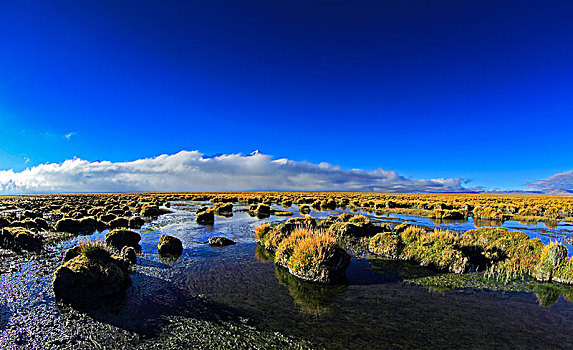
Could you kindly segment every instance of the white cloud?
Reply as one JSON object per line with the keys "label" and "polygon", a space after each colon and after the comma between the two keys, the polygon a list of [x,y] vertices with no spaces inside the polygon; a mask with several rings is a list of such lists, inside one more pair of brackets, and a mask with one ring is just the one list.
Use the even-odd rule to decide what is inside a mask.
{"label": "white cloud", "polygon": [[573,191],[573,170],[562,173],[559,173],[551,176],[545,179],[541,179],[531,182],[527,182],[526,185],[535,189],[544,191],[551,190],[562,190]]}
{"label": "white cloud", "polygon": [[464,179],[413,179],[400,176],[396,172],[379,169],[372,171],[366,171],[358,169],[346,170],[328,163],[316,164],[304,161],[296,161],[285,159],[275,159],[271,156],[260,153],[247,156],[240,154],[226,154],[208,158],[198,151],[182,151],[172,155],[165,155],[128,162],[88,161],[76,158],[59,163],[50,163],[38,165],[20,172],[10,170],[0,171],[0,193],[109,192],[144,191],[241,191],[264,190],[305,191],[379,191],[402,192],[459,192],[471,190],[462,186]]}

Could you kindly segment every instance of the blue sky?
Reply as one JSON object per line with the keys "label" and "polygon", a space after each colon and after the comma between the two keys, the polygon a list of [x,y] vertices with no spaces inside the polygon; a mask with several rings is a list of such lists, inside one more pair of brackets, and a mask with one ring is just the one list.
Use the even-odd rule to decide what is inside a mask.
{"label": "blue sky", "polygon": [[348,169],[393,171],[407,179],[470,178],[468,186],[523,189],[526,182],[573,170],[573,44],[573,3],[567,1],[540,2],[536,1],[189,1],[7,1],[0,2],[0,170],[18,173],[35,166],[78,158],[88,161],[127,162],[195,149],[206,155],[246,153],[259,148],[267,155],[315,164],[325,162]]}

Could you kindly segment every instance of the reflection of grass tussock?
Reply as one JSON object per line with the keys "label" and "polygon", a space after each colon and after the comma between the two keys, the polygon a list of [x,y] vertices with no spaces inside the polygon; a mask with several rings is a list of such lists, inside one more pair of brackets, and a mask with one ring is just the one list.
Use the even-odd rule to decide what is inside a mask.
{"label": "reflection of grass tussock", "polygon": [[402,261],[393,259],[381,258],[372,255],[368,260],[373,272],[394,276],[404,280],[413,279],[418,279],[436,275],[438,272],[423,266],[406,261]]}
{"label": "reflection of grass tussock", "polygon": [[173,254],[165,253],[161,253],[160,251],[159,255],[159,259],[164,263],[168,265],[173,265],[182,255],[182,253]]}
{"label": "reflection of grass tussock", "polygon": [[274,254],[270,251],[266,249],[261,245],[257,243],[255,250],[255,258],[260,261],[265,263],[270,262],[274,262]]}
{"label": "reflection of grass tussock", "polygon": [[315,315],[321,315],[330,313],[335,300],[343,296],[347,289],[347,285],[326,285],[302,280],[290,274],[288,270],[278,265],[275,271],[279,283],[285,285],[288,289],[295,302],[304,313]]}
{"label": "reflection of grass tussock", "polygon": [[548,307],[555,303],[562,294],[566,299],[573,302],[573,286],[549,283],[541,283],[529,278],[524,278],[502,280],[495,278],[491,278],[485,273],[462,274],[445,273],[447,274],[435,274],[423,277],[413,277],[404,279],[408,282],[427,287],[432,291],[441,291],[466,288],[479,289],[485,289],[497,291],[512,292],[520,292],[535,293],[541,306]]}

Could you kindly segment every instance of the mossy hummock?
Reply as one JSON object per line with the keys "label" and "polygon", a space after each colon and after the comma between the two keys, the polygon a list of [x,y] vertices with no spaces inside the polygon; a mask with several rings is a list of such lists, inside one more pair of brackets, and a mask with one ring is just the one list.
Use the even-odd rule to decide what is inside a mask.
{"label": "mossy hummock", "polygon": [[258,242],[267,249],[275,252],[274,259],[275,263],[288,269],[291,274],[303,279],[317,282],[328,283],[339,282],[345,280],[345,272],[350,263],[350,255],[337,245],[336,239],[331,233],[323,230],[316,229],[316,222],[312,217],[288,219],[285,223],[272,227],[267,224],[255,228],[255,236]]}
{"label": "mossy hummock", "polygon": [[573,284],[573,263],[567,256],[567,249],[561,245],[554,243],[546,246],[538,239],[530,239],[525,233],[499,228],[483,228],[460,233],[443,230],[427,231],[418,227],[410,226],[399,231],[379,233],[370,239],[369,246],[369,251],[374,254],[389,258],[413,261],[425,266],[429,266],[439,270],[457,273],[463,273],[473,271],[487,271],[488,275],[494,277],[513,278],[531,276],[540,281],[553,281]]}
{"label": "mossy hummock", "polygon": [[83,307],[95,306],[104,301],[107,296],[121,292],[129,284],[130,261],[121,256],[116,256],[102,242],[85,242],[73,248],[66,253],[65,262],[54,272],[53,287],[56,299],[75,305]]}

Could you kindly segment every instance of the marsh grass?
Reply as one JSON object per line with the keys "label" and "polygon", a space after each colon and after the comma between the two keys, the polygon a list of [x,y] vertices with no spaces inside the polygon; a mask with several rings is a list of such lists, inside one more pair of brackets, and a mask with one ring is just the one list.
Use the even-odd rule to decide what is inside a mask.
{"label": "marsh grass", "polygon": [[[461,233],[438,229],[428,232],[421,228],[413,226],[407,226],[390,233],[386,232],[380,233],[369,240],[369,251],[383,257],[414,261],[425,266],[430,266],[442,271],[461,273],[472,271],[483,271],[487,277],[507,281],[513,279],[534,276],[540,268],[540,263],[546,258],[543,252],[549,248],[538,239],[531,239],[523,232],[511,231],[501,228],[482,228]],[[569,259],[564,263],[555,267],[555,276],[564,281],[573,280],[573,262]]]}
{"label": "marsh grass", "polygon": [[78,244],[78,254],[85,256],[89,260],[108,261],[111,257],[115,251],[111,248],[106,245],[103,240],[86,240]]}
{"label": "marsh grass", "polygon": [[[274,262],[278,265],[288,268],[290,272],[300,277],[311,279],[315,276],[322,281],[331,280],[330,269],[327,265],[337,259],[351,259],[348,255],[340,246],[336,235],[327,229],[317,228],[315,220],[309,217],[303,218],[290,219],[286,222],[275,226],[265,224],[255,228],[255,236],[258,242],[263,247],[274,252]],[[341,266],[335,265],[332,271],[337,271]],[[343,260],[334,263],[340,264]],[[261,252],[255,254],[262,256]]]}
{"label": "marsh grass", "polygon": [[[326,231],[318,230],[305,229],[296,229],[292,236],[300,237],[297,240],[298,242],[294,248],[291,255],[288,259],[286,264],[293,273],[299,273],[319,268],[319,265],[331,256],[337,246],[336,238]],[[281,259],[280,254],[280,245],[278,252],[277,250],[278,259]]]}

